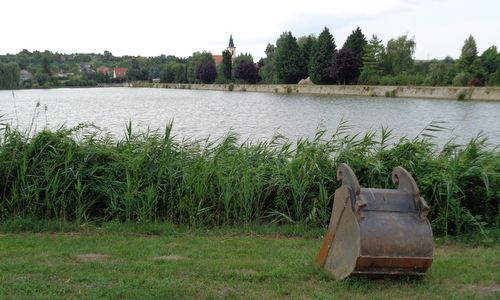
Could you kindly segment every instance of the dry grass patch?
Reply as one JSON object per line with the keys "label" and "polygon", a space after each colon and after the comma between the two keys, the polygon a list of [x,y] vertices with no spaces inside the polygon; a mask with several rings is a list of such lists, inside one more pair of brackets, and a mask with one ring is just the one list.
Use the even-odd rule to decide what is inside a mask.
{"label": "dry grass patch", "polygon": [[80,254],[76,256],[77,260],[81,262],[88,262],[103,261],[109,258],[110,256],[105,254],[91,253],[87,253],[85,254]]}
{"label": "dry grass patch", "polygon": [[185,257],[177,255],[171,255],[167,256],[156,256],[151,258],[151,260],[160,261],[177,261],[184,260],[185,258]]}

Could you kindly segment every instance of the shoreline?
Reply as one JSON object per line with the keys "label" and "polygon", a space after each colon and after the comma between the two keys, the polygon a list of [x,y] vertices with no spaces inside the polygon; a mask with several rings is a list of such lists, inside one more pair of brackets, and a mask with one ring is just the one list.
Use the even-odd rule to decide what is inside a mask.
{"label": "shoreline", "polygon": [[195,84],[163,83],[154,83],[138,81],[130,83],[129,87],[158,88],[185,89],[220,91],[257,92],[270,93],[293,94],[325,95],[330,96],[355,96],[378,97],[403,98],[422,98],[431,99],[464,100],[500,101],[500,87],[442,87],[420,86],[391,86],[347,85],[313,85],[283,84]]}

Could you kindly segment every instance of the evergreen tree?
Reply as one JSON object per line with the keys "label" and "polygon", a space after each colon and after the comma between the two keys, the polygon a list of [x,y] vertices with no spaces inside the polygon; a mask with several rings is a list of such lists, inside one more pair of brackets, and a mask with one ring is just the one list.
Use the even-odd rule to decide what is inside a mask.
{"label": "evergreen tree", "polygon": [[310,75],[309,65],[311,54],[313,50],[314,46],[317,41],[317,38],[313,35],[307,35],[309,36],[304,36],[298,39],[298,44],[302,54],[303,59],[306,64],[306,72],[302,76],[302,78],[306,78]]}
{"label": "evergreen tree", "polygon": [[343,48],[350,48],[354,53],[354,54],[358,55],[360,59],[363,57],[364,50],[367,44],[367,41],[364,35],[359,27],[357,27],[348,37],[345,42],[343,46]]}
{"label": "evergreen tree", "polygon": [[361,83],[366,84],[378,84],[378,78],[382,73],[382,59],[384,52],[384,47],[381,40],[375,35],[372,35],[372,37],[366,46],[363,52],[362,63],[361,71],[359,79]]}
{"label": "evergreen tree", "polygon": [[313,46],[313,50],[310,56],[309,68],[310,74],[310,78],[314,83],[319,84],[325,84],[333,82],[330,76],[330,74],[332,57],[336,49],[333,37],[330,33],[329,29],[326,26],[318,37],[317,43]]}
{"label": "evergreen tree", "polygon": [[343,50],[345,48],[350,49],[353,55],[352,61],[356,63],[352,66],[355,68],[354,74],[353,72],[354,79],[348,82],[356,81],[359,77],[363,63],[362,59],[363,57],[364,50],[367,44],[366,38],[358,26],[348,37],[346,41],[343,46]]}
{"label": "evergreen tree", "polygon": [[277,41],[275,55],[275,62],[277,78],[280,83],[287,83],[285,84],[298,83],[302,78],[302,76],[305,72],[306,68],[306,64],[303,58],[295,37],[289,32],[284,32]]}
{"label": "evergreen tree", "polygon": [[232,79],[232,56],[230,52],[226,50],[222,52],[223,59],[221,64],[224,78],[228,80]]}

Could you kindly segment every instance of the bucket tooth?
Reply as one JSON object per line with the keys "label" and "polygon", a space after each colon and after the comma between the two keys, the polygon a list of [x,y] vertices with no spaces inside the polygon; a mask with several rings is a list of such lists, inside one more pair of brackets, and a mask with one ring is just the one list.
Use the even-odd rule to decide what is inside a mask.
{"label": "bucket tooth", "polygon": [[351,275],[371,275],[375,276],[388,275],[423,275],[432,264],[434,247],[432,230],[427,217],[430,208],[421,196],[417,185],[410,173],[401,167],[394,168],[392,175],[393,182],[398,185],[398,189],[361,188],[355,174],[347,164],[341,164],[337,171],[337,179],[342,181],[342,186],[335,191],[333,207],[328,229],[319,252],[315,260],[316,264],[324,269],[336,279],[342,279]]}

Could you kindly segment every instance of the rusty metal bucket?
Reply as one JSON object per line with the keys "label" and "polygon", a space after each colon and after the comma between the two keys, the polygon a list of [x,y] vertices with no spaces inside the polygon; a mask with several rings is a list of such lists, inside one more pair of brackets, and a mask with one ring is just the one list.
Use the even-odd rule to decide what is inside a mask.
{"label": "rusty metal bucket", "polygon": [[336,279],[342,279],[351,275],[423,275],[432,264],[434,247],[432,230],[427,217],[429,208],[424,199],[420,197],[419,190],[410,173],[401,167],[394,168],[392,175],[392,181],[400,186],[395,190],[389,189],[361,188],[355,174],[347,164],[341,164],[337,171],[337,179],[342,181],[342,186],[335,191],[333,208],[328,230],[316,260],[317,265],[323,267]]}

